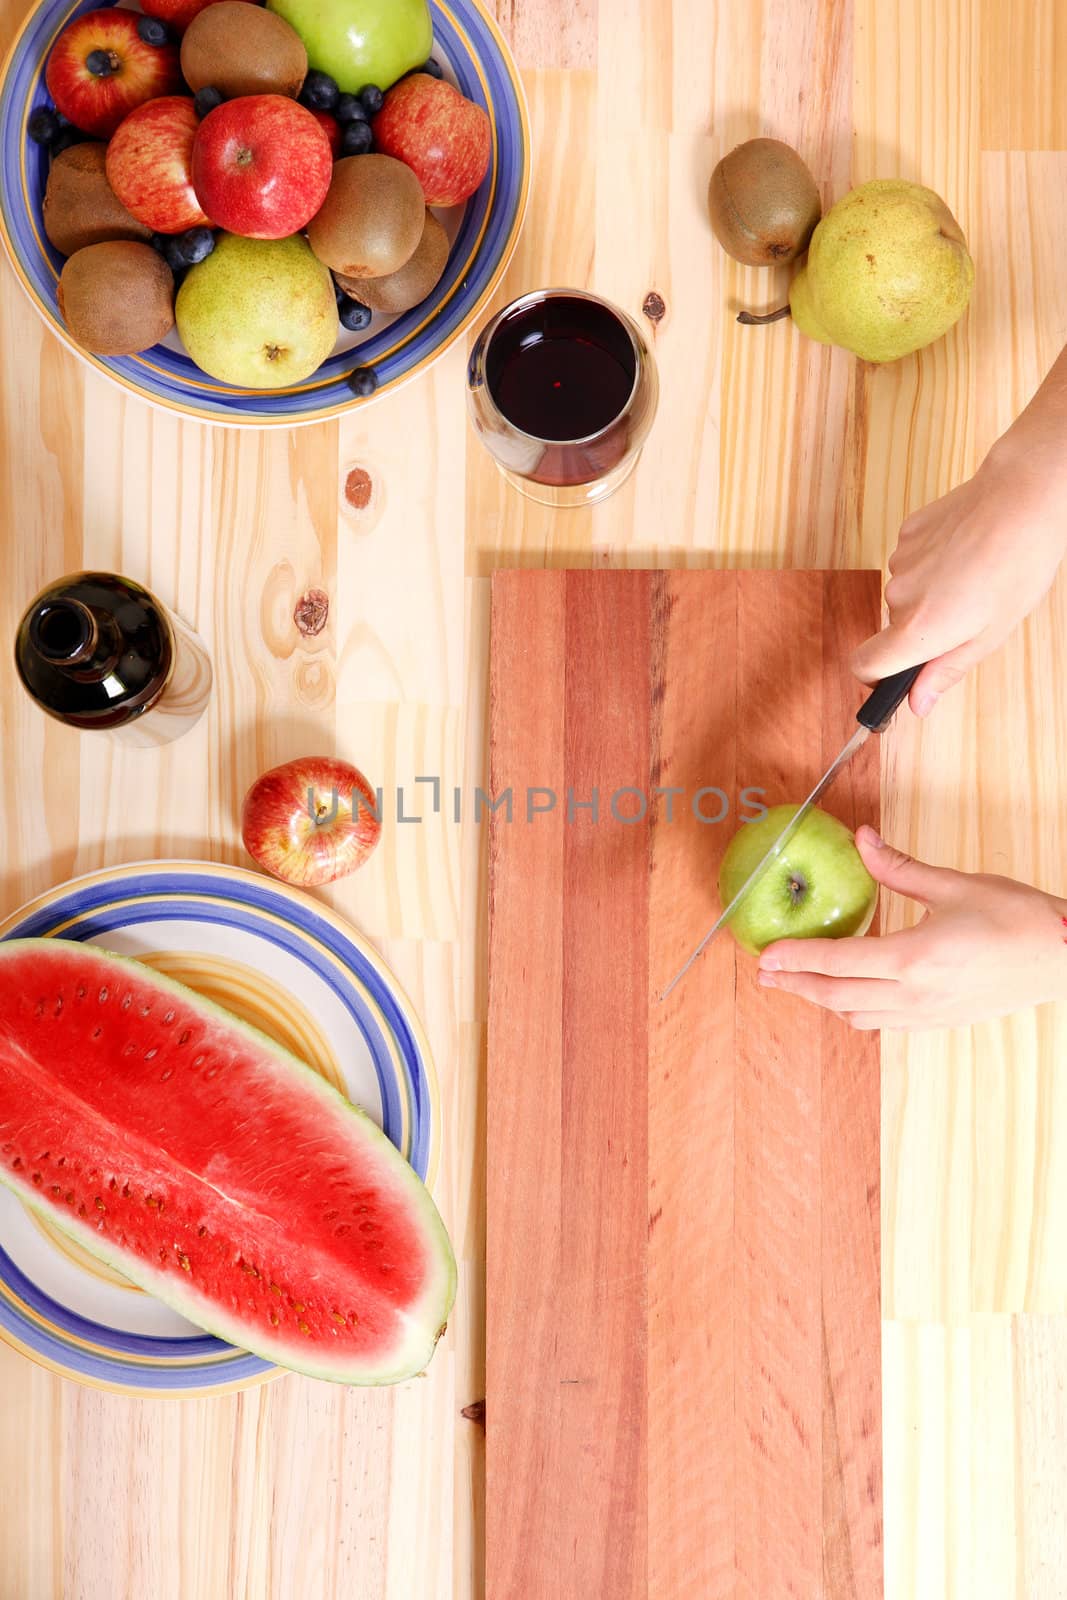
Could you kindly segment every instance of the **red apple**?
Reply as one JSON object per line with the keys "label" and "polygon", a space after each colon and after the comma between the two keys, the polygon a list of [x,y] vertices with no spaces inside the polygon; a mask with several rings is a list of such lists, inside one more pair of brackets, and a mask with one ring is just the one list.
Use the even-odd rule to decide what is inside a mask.
{"label": "red apple", "polygon": [[194,192],[191,175],[191,155],[199,123],[192,101],[184,96],[165,96],[138,107],[126,117],[108,144],[105,164],[107,180],[115,194],[133,216],[157,233],[172,234],[209,222]]}
{"label": "red apple", "polygon": [[363,864],[378,842],[381,832],[378,799],[363,774],[351,764],[334,758],[306,757],[285,763],[264,773],[250,788],[242,805],[241,828],[245,847],[261,868],[289,883],[304,886],[319,886],[351,873]]}
{"label": "red apple", "polygon": [[449,207],[463,202],[479,187],[489,167],[492,139],[489,119],[486,112],[447,82],[417,72],[403,79],[387,93],[381,112],[372,120],[376,150],[407,163],[419,178],[428,205]]}
{"label": "red apple", "polygon": [[[170,43],[155,47],[143,41],[137,32],[138,14],[129,10],[107,7],[84,13],[61,33],[48,58],[45,76],[47,88],[58,110],[83,132],[107,139],[132,109],[153,98],[172,94],[182,87],[177,47]],[[91,57],[98,70],[92,71],[87,63]]]}
{"label": "red apple", "polygon": [[340,124],[332,114],[322,111],[313,111],[312,114],[325,132],[330,142],[331,152],[334,160],[339,159],[341,152],[342,134]]}
{"label": "red apple", "polygon": [[311,111],[287,96],[267,94],[239,97],[216,108],[200,124],[193,148],[192,177],[198,199],[214,223],[232,233],[256,239],[279,239],[299,232],[321,207],[330,185],[333,163],[329,139]]}
{"label": "red apple", "polygon": [[[147,14],[162,20],[178,31],[184,31],[197,15],[216,0],[142,0],[142,9]],[[252,0],[252,4],[260,1]]]}

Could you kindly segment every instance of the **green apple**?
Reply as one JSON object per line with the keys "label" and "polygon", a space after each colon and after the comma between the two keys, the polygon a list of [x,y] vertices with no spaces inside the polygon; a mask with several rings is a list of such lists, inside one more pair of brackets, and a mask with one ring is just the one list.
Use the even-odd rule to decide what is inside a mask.
{"label": "green apple", "polygon": [[336,301],[330,273],[315,256],[302,235],[269,241],[222,233],[209,257],[190,269],[178,293],[175,308],[177,329],[192,360],[210,375],[226,383],[253,389],[283,388],[300,382],[314,372],[332,352],[338,335]]}
{"label": "green apple", "polygon": [[[745,897],[728,925],[739,945],[752,955],[781,938],[840,937],[865,934],[871,923],[877,900],[877,885],[865,867],[848,827],[816,807],[810,812],[774,862],[769,865]],[[772,807],[758,821],[744,824],[728,845],[720,868],[719,891],[723,908],[733,898],[799,807],[793,805]]]}
{"label": "green apple", "polygon": [[282,16],[297,31],[307,50],[310,67],[330,74],[343,92],[355,93],[372,84],[384,91],[407,72],[425,63],[431,52],[433,40],[431,17],[427,0],[268,0],[268,8]]}

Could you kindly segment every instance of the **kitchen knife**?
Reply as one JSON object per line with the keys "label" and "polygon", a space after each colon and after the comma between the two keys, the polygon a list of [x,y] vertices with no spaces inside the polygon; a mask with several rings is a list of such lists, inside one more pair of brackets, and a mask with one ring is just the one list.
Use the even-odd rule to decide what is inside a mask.
{"label": "kitchen knife", "polygon": [[922,668],[922,664],[891,675],[876,685],[857,713],[857,729],[797,811],[789,820],[772,845],[659,997],[661,1002],[667,998],[714,937],[733,915],[745,897],[775,859],[840,772],[851,760],[872,732],[882,733],[906,697]]}

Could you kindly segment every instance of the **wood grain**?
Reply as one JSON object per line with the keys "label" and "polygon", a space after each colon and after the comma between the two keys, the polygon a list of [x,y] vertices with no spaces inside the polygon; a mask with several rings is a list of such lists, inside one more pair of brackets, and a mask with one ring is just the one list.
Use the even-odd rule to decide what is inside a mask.
{"label": "wood grain", "polygon": [[[901,518],[970,473],[1067,339],[1067,52],[1061,0],[619,0],[597,4],[496,0],[525,76],[537,152],[529,223],[497,302],[551,280],[599,288],[638,315],[649,288],[667,304],[653,335],[663,383],[660,415],[637,474],[596,511],[557,518],[509,493],[465,427],[461,348],[410,387],[323,428],[256,437],[174,421],[114,392],[64,351],[32,314],[7,263],[0,265],[1,632],[9,638],[22,605],[48,578],[90,562],[121,563],[198,626],[215,659],[216,696],[204,724],[171,752],[116,755],[34,716],[0,651],[0,910],[86,867],[164,853],[244,861],[235,818],[244,788],[267,762],[330,746],[382,778],[410,781],[440,758],[468,796],[486,777],[489,574],[494,566],[878,567],[894,545]],[[401,1395],[340,1396],[294,1379],[246,1398],[182,1405],[85,1394],[0,1347],[0,1433],[35,1444],[0,1457],[0,1544],[3,1600],[98,1600],[138,1592],[179,1600],[288,1600],[302,1589],[328,1600],[482,1600],[483,1429],[460,1412],[484,1396],[486,826],[467,809],[459,826],[438,817],[390,832],[374,862],[331,897],[383,949],[426,1019],[441,1079],[447,1137],[438,1193],[462,1259],[458,1311],[428,1380]],[[1048,1475],[1067,1466],[1050,1393],[1067,1369],[1067,1261],[1058,1224],[1067,1206],[1067,1012],[1051,1009],[975,1029],[883,1042],[883,1288],[885,1327],[886,1594],[892,1600],[1044,1600],[1035,1563],[1064,1540],[1064,1517]],[[829,200],[854,180],[900,173],[936,186],[966,225],[978,272],[973,309],[946,342],[878,371],[776,328],[734,328],[736,301],[771,301],[782,281],[737,269],[715,246],[704,211],[708,174],[733,143],[764,131],[801,148]],[[1067,844],[1067,581],[1062,577],[1038,614],[921,728],[903,717],[882,745],[886,837],[933,861],[1012,874],[1063,891]],[[650,1440],[649,1472],[665,1472],[688,1437],[707,1436],[723,1374],[671,1413],[671,1376],[650,1347],[650,1393],[671,1425]],[[672,1104],[730,1127],[696,1059],[649,1124],[649,1176],[691,1147]],[[711,1561],[691,1522],[673,1539],[650,1529],[649,1570],[673,1582],[689,1563],[717,1594]],[[664,854],[682,834],[658,830],[655,946],[673,959],[685,937]],[[292,604],[307,585],[326,588],[333,617],[316,641],[292,627]],[[668,1315],[667,1217],[664,1256],[649,1258],[649,1303]],[[692,1291],[712,1306],[720,1269],[710,1244]],[[0,45],[16,32],[29,0],[0,0]],[[366,507],[345,498],[353,468],[372,480]],[[691,1359],[704,1330],[691,1318],[673,1335]],[[732,1483],[718,1444],[722,1515],[732,1517]],[[667,679],[693,684],[692,665],[673,657]],[[893,899],[887,928],[915,915]]]}
{"label": "wood grain", "polygon": [[[534,783],[559,797],[549,831],[497,811],[491,825],[488,1104],[487,1597],[513,1594],[518,1545],[526,1596],[595,1593],[609,1600],[776,1594],[810,1600],[873,1600],[881,1591],[881,1518],[878,1044],[782,995],[772,1005],[726,939],[662,1008],[658,990],[712,918],[709,890],[746,786],[759,786],[769,806],[804,794],[848,735],[860,694],[842,662],[878,619],[877,574],[575,572],[498,574],[493,582],[490,753],[494,790],[521,798]],[[828,804],[850,824],[877,819],[878,763],[870,745]]]}

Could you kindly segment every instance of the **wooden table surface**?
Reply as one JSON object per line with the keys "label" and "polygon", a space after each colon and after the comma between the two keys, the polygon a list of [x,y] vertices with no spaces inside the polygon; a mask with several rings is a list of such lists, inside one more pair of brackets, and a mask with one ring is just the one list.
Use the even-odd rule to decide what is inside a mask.
{"label": "wooden table surface", "polygon": [[[638,313],[650,289],[667,305],[654,337],[663,386],[662,411],[635,479],[597,511],[552,515],[509,492],[466,429],[461,344],[411,386],[343,420],[287,434],[217,431],[157,413],[83,370],[37,322],[7,266],[0,273],[0,503],[3,519],[2,637],[39,584],[85,563],[138,576],[200,627],[214,652],[218,689],[202,727],[166,752],[132,752],[60,729],[32,710],[0,654],[0,912],[76,872],[162,853],[242,861],[236,815],[244,789],[263,766],[312,750],[337,750],[389,787],[432,772],[471,791],[483,774],[489,571],[501,564],[880,566],[904,516],[969,474],[1067,338],[1067,37],[1062,0],[600,0],[498,0],[529,91],[537,167],[527,228],[500,297],[552,281],[592,286]],[[0,1348],[0,1597],[4,1600],[296,1600],[470,1600],[481,1595],[483,1434],[461,1411],[483,1394],[485,829],[451,822],[449,812],[390,832],[372,865],[329,898],[381,947],[422,1010],[437,1057],[447,1122],[438,1193],[462,1263],[458,1309],[427,1378],[390,1393],[346,1392],[290,1376],[240,1397],[182,1403],[114,1398],[54,1378]],[[889,1600],[1049,1600],[1062,1595],[1067,1424],[1067,1015],[1048,1010],[969,1031],[883,1040],[883,1217],[886,1564]],[[782,283],[726,260],[709,234],[703,196],[714,161],[737,141],[764,131],[797,144],[830,197],[874,175],[921,179],[942,193],[969,234],[979,274],[971,313],[951,336],[919,356],[878,371],[803,340],[788,326],[738,328],[731,309],[777,302]],[[903,716],[883,747],[884,818],[888,838],[933,861],[1065,887],[1067,855],[1067,582],[924,728]],[[312,640],[296,632],[292,608],[309,586],[328,591],[330,623]],[[11,36],[24,0],[0,0],[0,32]],[[913,912],[891,903],[891,928]]]}

